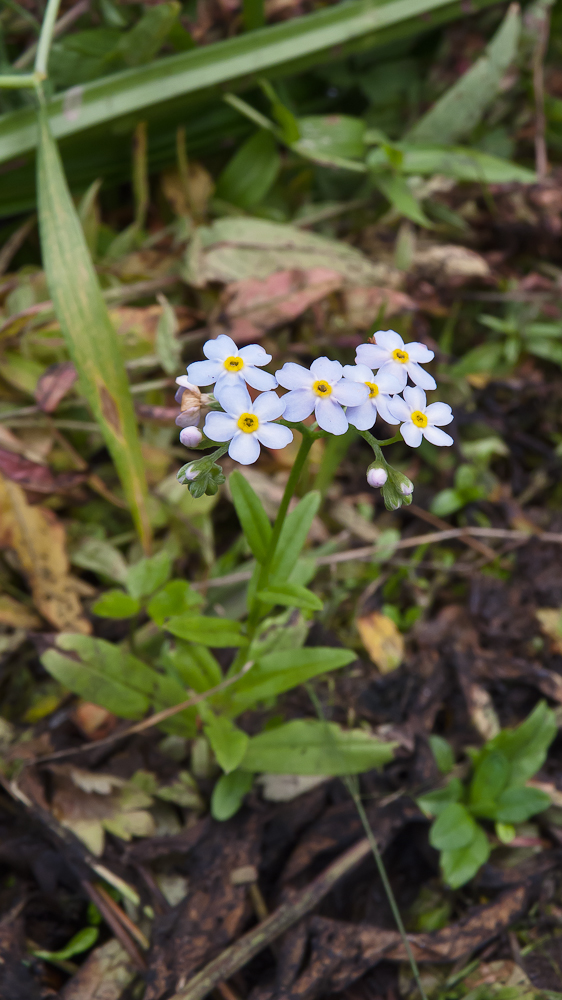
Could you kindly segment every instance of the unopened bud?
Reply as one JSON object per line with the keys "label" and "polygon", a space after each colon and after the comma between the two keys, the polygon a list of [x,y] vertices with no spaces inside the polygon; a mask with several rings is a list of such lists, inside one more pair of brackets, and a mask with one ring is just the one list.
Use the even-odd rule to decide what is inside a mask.
{"label": "unopened bud", "polygon": [[387,482],[388,474],[385,467],[378,464],[374,463],[367,469],[367,484],[373,488],[380,488]]}
{"label": "unopened bud", "polygon": [[182,476],[182,482],[191,481],[195,480],[199,474],[199,470],[193,467],[195,463],[190,463],[182,468],[181,472]]}
{"label": "unopened bud", "polygon": [[413,493],[414,487],[413,483],[411,481],[400,483],[400,492],[404,495],[410,495]]}
{"label": "unopened bud", "polygon": [[182,429],[180,433],[180,442],[185,446],[189,448],[195,448],[201,441],[203,436],[199,428],[192,426],[187,426]]}

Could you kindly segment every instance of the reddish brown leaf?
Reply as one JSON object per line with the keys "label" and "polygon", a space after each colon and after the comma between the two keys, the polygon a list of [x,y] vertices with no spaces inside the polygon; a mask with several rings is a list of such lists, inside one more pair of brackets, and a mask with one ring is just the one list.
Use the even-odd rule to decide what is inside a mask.
{"label": "reddish brown leaf", "polygon": [[77,380],[77,372],[72,362],[67,361],[51,365],[38,380],[35,395],[36,402],[44,412],[51,413],[55,410],[61,400]]}
{"label": "reddish brown leaf", "polygon": [[5,477],[27,489],[40,493],[68,492],[87,478],[84,472],[72,472],[55,475],[47,466],[36,463],[7,450],[0,448],[0,471]]}
{"label": "reddish brown leaf", "polygon": [[266,330],[292,321],[312,305],[341,287],[343,280],[342,275],[335,271],[317,266],[308,270],[295,269],[278,271],[263,280],[251,278],[229,284],[224,290],[221,301],[224,317],[228,320],[230,332],[241,342],[246,342],[258,336]]}

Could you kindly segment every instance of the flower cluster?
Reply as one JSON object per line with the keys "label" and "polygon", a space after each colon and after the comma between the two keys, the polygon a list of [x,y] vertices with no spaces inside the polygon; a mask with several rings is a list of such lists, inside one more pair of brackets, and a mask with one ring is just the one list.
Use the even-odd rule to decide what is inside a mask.
{"label": "flower cluster", "polygon": [[[270,449],[282,449],[292,441],[293,433],[285,422],[298,423],[314,414],[317,427],[330,434],[343,435],[350,424],[365,434],[374,426],[378,415],[388,425],[400,425],[399,433],[409,447],[418,448],[424,437],[433,444],[443,446],[453,444],[453,439],[439,428],[453,421],[451,407],[441,402],[427,404],[425,392],[436,388],[435,379],[421,366],[433,359],[433,352],[421,343],[405,343],[396,331],[377,331],[372,341],[357,348],[355,365],[344,365],[324,357],[316,359],[308,369],[290,361],[273,375],[263,369],[272,358],[260,345],[249,345],[239,349],[231,338],[223,334],[205,343],[203,350],[207,360],[189,364],[187,375],[177,379],[179,388],[176,398],[181,404],[182,412],[176,421],[182,428],[180,439],[187,447],[195,447],[206,438],[211,442],[229,444],[228,453],[235,461],[245,465],[254,463],[259,456],[261,444]],[[379,455],[376,465],[369,469],[368,480],[372,485],[384,485],[390,468]],[[199,387],[214,385],[213,396],[202,394]],[[202,407],[207,411],[202,433],[198,428]],[[252,402],[247,385],[261,392]],[[274,390],[279,386],[289,391],[280,397]],[[404,488],[398,485],[399,492],[404,495]]]}

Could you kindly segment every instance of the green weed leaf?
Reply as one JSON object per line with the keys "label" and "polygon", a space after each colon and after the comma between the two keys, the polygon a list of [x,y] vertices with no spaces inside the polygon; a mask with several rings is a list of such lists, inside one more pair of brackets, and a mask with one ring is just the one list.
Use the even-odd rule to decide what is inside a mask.
{"label": "green weed leaf", "polygon": [[321,599],[307,588],[294,583],[287,583],[285,584],[274,584],[267,588],[257,593],[258,599],[268,604],[299,608],[314,611],[321,611],[323,606]]}
{"label": "green weed leaf", "polygon": [[433,734],[428,738],[431,749],[437,765],[442,774],[446,774],[453,769],[455,761],[453,750],[450,744],[447,740],[440,736]]}
{"label": "green weed leaf", "polygon": [[450,851],[466,847],[475,837],[476,823],[465,807],[459,803],[450,803],[439,815],[431,827],[429,838],[431,846],[442,851]]}
{"label": "green weed leaf", "polygon": [[312,491],[299,501],[297,505],[287,516],[280,534],[270,576],[270,586],[274,583],[286,583],[304,546],[313,520],[318,510],[321,500],[321,494],[316,491]]}
{"label": "green weed leaf", "polygon": [[237,768],[244,756],[249,742],[249,737],[229,719],[223,715],[217,715],[203,702],[199,707],[200,713],[204,723],[204,730],[218,762],[221,767],[227,774]]}
{"label": "green weed leaf", "polygon": [[236,647],[242,645],[244,641],[239,623],[235,621],[223,618],[195,615],[190,613],[170,618],[165,625],[166,630],[180,638],[211,647],[218,648]]}
{"label": "green weed leaf", "polygon": [[281,161],[276,141],[271,132],[264,129],[257,132],[246,141],[237,151],[227,165],[218,180],[216,193],[218,197],[240,208],[248,210],[258,205],[263,199],[273,184],[280,169]]}
{"label": "green weed leaf", "polygon": [[462,797],[463,791],[462,783],[459,778],[454,778],[443,788],[437,789],[426,793],[416,799],[418,805],[425,815],[432,816],[438,816],[447,808],[450,803],[456,802]]}
{"label": "green weed leaf", "polygon": [[162,551],[154,556],[143,558],[129,568],[126,581],[127,590],[132,597],[138,599],[148,597],[164,584],[169,577],[172,566],[172,561],[168,552]]}
{"label": "green weed leaf", "polygon": [[487,836],[479,825],[475,823],[475,835],[473,840],[466,846],[453,850],[442,851],[440,860],[444,879],[451,888],[456,889],[468,882],[488,859],[491,849]]}
{"label": "green weed leaf", "polygon": [[140,604],[138,600],[121,590],[115,589],[105,592],[92,606],[92,611],[98,616],[118,619],[131,617],[139,612],[140,608]]}
{"label": "green weed leaf", "polygon": [[358,729],[346,731],[335,724],[309,719],[298,719],[249,739],[245,754],[240,763],[241,769],[245,771],[310,775],[331,775],[356,774],[384,765],[392,759],[395,744],[381,742],[363,730]]}
{"label": "green weed leaf", "polygon": [[202,596],[192,589],[187,581],[181,580],[174,580],[167,583],[150,601],[147,608],[148,614],[157,625],[161,627],[167,618],[180,615],[192,609],[199,607],[203,602]]}
{"label": "green weed leaf", "polygon": [[235,770],[227,774],[222,775],[215,784],[211,799],[211,813],[214,819],[224,821],[232,817],[239,809],[245,796],[251,789],[254,778],[253,774],[239,770]]}
{"label": "green weed leaf", "polygon": [[542,790],[530,787],[512,787],[503,791],[498,798],[495,818],[501,823],[513,823],[524,822],[533,816],[547,809],[551,803],[550,797]]}
{"label": "green weed leaf", "polygon": [[272,533],[271,525],[261,502],[259,498],[249,483],[239,471],[234,471],[229,477],[229,486],[236,512],[246,538],[253,554],[260,564],[264,562]]}

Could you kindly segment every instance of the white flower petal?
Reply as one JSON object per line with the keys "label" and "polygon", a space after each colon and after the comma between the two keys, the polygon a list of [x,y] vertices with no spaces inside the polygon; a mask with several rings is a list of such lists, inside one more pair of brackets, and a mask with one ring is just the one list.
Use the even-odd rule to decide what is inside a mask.
{"label": "white flower petal", "polygon": [[303,420],[313,412],[315,404],[317,398],[310,389],[306,388],[293,390],[282,397],[285,402],[284,418],[289,421],[296,422]]}
{"label": "white flower petal", "polygon": [[219,377],[224,370],[224,365],[219,361],[213,359],[208,361],[203,361],[195,362],[189,365],[187,371],[187,375],[190,382],[197,386],[207,386],[213,384]]}
{"label": "white flower petal", "polygon": [[410,378],[415,384],[425,390],[430,390],[435,389],[437,385],[433,376],[422,368],[415,362],[409,362],[404,365]]}
{"label": "white flower petal", "polygon": [[416,448],[421,444],[423,435],[421,429],[415,425],[411,420],[402,424],[400,428],[400,432],[406,444],[407,444],[411,447]]}
{"label": "white flower petal", "polygon": [[435,402],[428,405],[425,412],[430,425],[437,425],[441,426],[449,424],[453,419],[453,413],[450,405],[440,402]]}
{"label": "white flower petal", "polygon": [[404,342],[401,336],[396,332],[392,330],[381,331],[383,330],[375,332],[374,339],[377,346],[381,347],[387,351],[392,352],[397,349],[404,349]]}
{"label": "white flower petal", "polygon": [[350,406],[360,406],[369,396],[369,390],[363,382],[355,382],[342,378],[333,387],[332,394],[332,398],[343,405]]}
{"label": "white flower petal", "polygon": [[389,394],[394,394],[400,392],[404,386],[404,382],[402,378],[398,376],[395,371],[385,366],[376,374],[373,380],[379,389],[380,393]]}
{"label": "white flower petal", "polygon": [[282,415],[285,409],[285,401],[286,397],[279,397],[274,391],[261,393],[254,401],[253,406],[253,412],[258,416],[260,423],[276,419]]}
{"label": "white flower petal", "polygon": [[279,384],[285,388],[292,390],[310,387],[314,381],[314,379],[309,370],[298,364],[291,362],[286,362],[282,368],[274,374]]}
{"label": "white flower petal", "polygon": [[370,430],[374,424],[376,419],[377,409],[373,404],[373,400],[368,399],[362,405],[358,406],[349,407],[346,412],[346,417],[349,423],[359,430]]}
{"label": "white flower petal", "polygon": [[176,378],[176,384],[183,387],[184,389],[188,389],[194,391],[196,391],[198,387],[191,383],[186,375],[184,376],[180,376]]}
{"label": "white flower petal", "polygon": [[413,342],[405,345],[405,348],[411,360],[418,363],[427,363],[434,358],[434,352],[432,351],[423,344],[418,342]]}
{"label": "white flower petal", "polygon": [[272,356],[268,354],[262,346],[255,344],[245,345],[238,353],[238,356],[242,357],[245,365],[260,366],[267,364],[271,361]]}
{"label": "white flower petal", "polygon": [[417,411],[425,412],[426,406],[426,396],[424,390],[416,386],[412,387],[409,386],[404,389],[403,396],[410,409],[410,412]]}
{"label": "white flower petal", "polygon": [[385,379],[391,377],[396,381],[399,386],[399,390],[394,391],[401,391],[406,386],[408,373],[407,374],[406,365],[393,360],[389,360],[384,363],[377,374],[377,378],[383,375]]}
{"label": "white flower petal", "polygon": [[223,361],[230,356],[239,356],[238,347],[231,338],[224,334],[221,334],[215,339],[208,340],[203,347],[203,352],[208,359],[213,360]]}
{"label": "white flower petal", "polygon": [[277,387],[277,381],[275,377],[269,373],[253,366],[245,367],[242,371],[242,375],[246,382],[254,388],[263,391],[267,391]]}
{"label": "white flower petal", "polygon": [[312,362],[310,367],[310,371],[313,377],[313,381],[320,380],[325,380],[332,385],[342,377],[342,367],[339,362],[331,360],[326,357],[321,357]]}
{"label": "white flower petal", "polygon": [[396,395],[388,400],[388,407],[390,412],[395,418],[394,423],[410,420],[411,410],[409,406],[401,396]]}
{"label": "white flower petal", "polygon": [[198,424],[200,419],[201,414],[199,408],[181,412],[175,419],[175,424],[179,427],[184,428],[190,426],[194,426]]}
{"label": "white flower petal", "polygon": [[291,429],[283,425],[269,422],[261,423],[255,434],[259,441],[265,446],[271,449],[281,449],[287,446],[293,439],[293,433]]}
{"label": "white flower petal", "polygon": [[356,363],[364,365],[370,369],[376,369],[387,362],[390,355],[387,350],[377,345],[370,343],[358,345],[356,352]]}
{"label": "white flower petal", "polygon": [[226,412],[237,418],[243,412],[252,412],[252,403],[251,398],[245,385],[242,381],[232,383],[217,383],[215,390],[215,397]]}
{"label": "white flower petal", "polygon": [[343,411],[339,405],[330,398],[318,398],[315,407],[315,413],[318,424],[321,428],[335,435],[341,435],[348,429],[348,421]]}
{"label": "white flower petal", "polygon": [[342,372],[343,377],[356,382],[360,382],[373,381],[374,377],[373,372],[366,364],[358,364],[354,365],[345,365]]}
{"label": "white flower petal", "polygon": [[453,438],[448,434],[437,427],[429,425],[424,429],[423,433],[426,439],[431,443],[438,446],[449,446],[454,443]]}
{"label": "white flower petal", "polygon": [[[394,416],[396,415],[391,410],[392,400],[389,396],[379,394],[374,401],[376,405],[376,409],[382,420],[386,423],[392,426],[398,424],[403,417]],[[349,417],[349,411],[347,411],[348,415]]]}
{"label": "white flower petal", "polygon": [[225,442],[231,440],[234,435],[237,431],[237,424],[235,419],[227,414],[215,411],[212,411],[207,415],[204,427],[204,433],[210,440],[218,442]]}
{"label": "white flower petal", "polygon": [[258,458],[260,454],[260,445],[255,433],[246,433],[241,431],[237,431],[230,444],[228,451],[229,456],[235,461],[243,465],[253,464]]}

